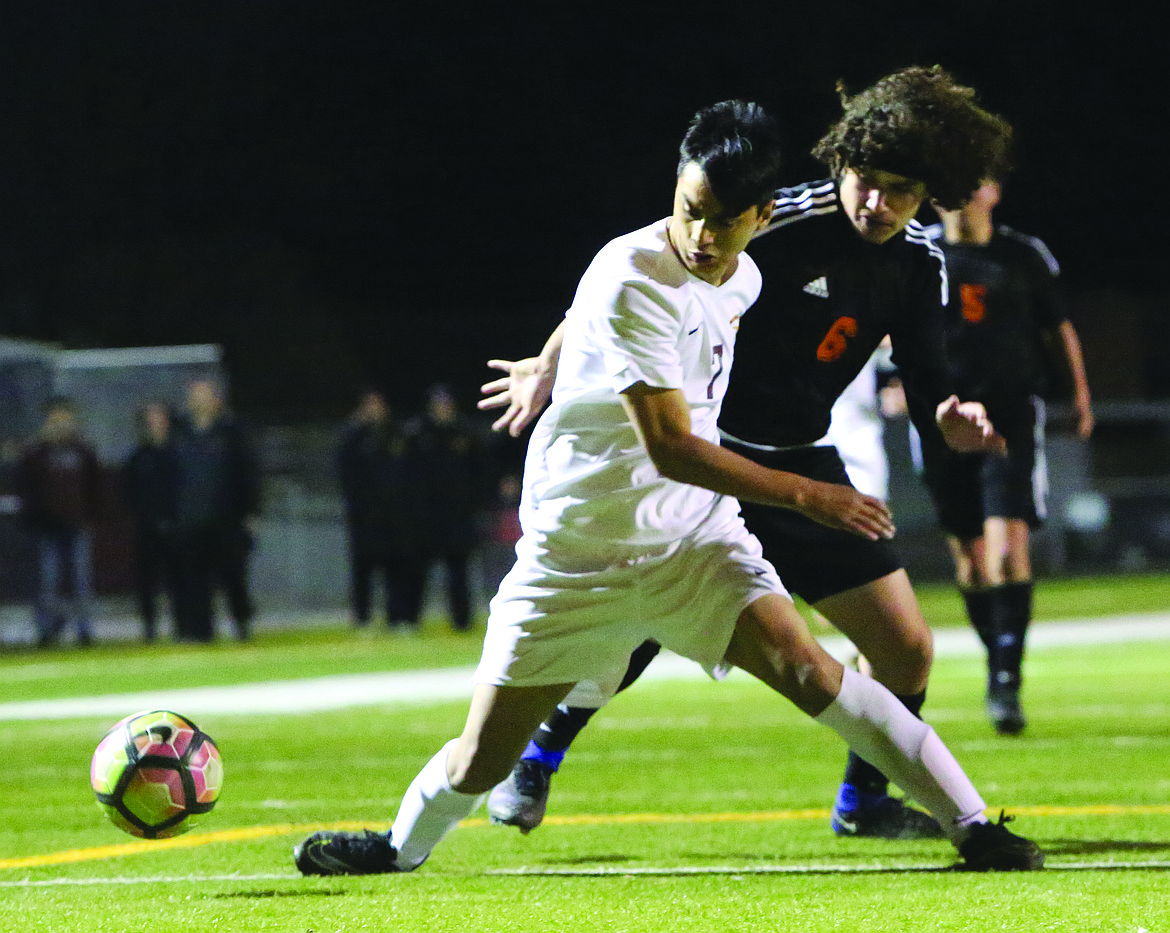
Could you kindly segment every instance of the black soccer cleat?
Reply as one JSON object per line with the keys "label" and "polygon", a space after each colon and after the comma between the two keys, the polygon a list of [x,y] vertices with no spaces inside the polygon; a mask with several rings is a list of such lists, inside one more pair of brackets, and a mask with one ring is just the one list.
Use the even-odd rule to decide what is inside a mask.
{"label": "black soccer cleat", "polygon": [[1020,702],[1020,688],[1018,683],[1007,683],[1001,684],[993,682],[989,687],[986,700],[987,714],[998,734],[1012,736],[1021,734],[1027,725]]}
{"label": "black soccer cleat", "polygon": [[832,809],[831,824],[834,833],[840,836],[894,839],[936,839],[945,837],[942,827],[934,817],[923,811],[909,806],[902,800],[888,795],[859,793],[851,784],[842,784]]}
{"label": "black soccer cleat", "polygon": [[959,852],[964,861],[963,868],[970,871],[1033,871],[1042,869],[1045,861],[1044,854],[1037,844],[1008,830],[1005,824],[1012,820],[1001,812],[999,821],[972,825],[969,837],[959,845]]}
{"label": "black soccer cleat", "polygon": [[389,841],[388,834],[365,830],[360,832],[344,832],[322,831],[314,833],[294,848],[293,853],[296,867],[303,875],[365,875],[397,872],[401,871],[396,862],[397,852]]}
{"label": "black soccer cleat", "polygon": [[521,833],[526,835],[541,824],[545,814],[553,769],[538,760],[521,759],[514,767],[508,777],[491,791],[487,803],[487,810],[492,823],[499,825],[509,825],[518,827]]}

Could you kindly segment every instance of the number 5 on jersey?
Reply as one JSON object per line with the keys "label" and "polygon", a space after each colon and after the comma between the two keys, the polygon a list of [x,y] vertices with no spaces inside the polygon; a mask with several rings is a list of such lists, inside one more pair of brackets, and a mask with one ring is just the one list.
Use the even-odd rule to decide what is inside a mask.
{"label": "number 5 on jersey", "polygon": [[965,320],[971,323],[979,323],[983,318],[986,312],[985,298],[987,293],[986,285],[981,285],[962,283],[960,287],[960,294],[962,306],[962,314]]}

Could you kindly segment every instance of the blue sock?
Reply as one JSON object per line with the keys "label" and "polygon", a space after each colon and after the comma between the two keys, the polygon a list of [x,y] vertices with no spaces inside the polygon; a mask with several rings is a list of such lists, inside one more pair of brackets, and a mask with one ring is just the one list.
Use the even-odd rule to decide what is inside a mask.
{"label": "blue sock", "polygon": [[554,772],[558,770],[565,756],[566,750],[552,751],[541,748],[531,739],[521,756],[521,760],[531,760],[538,761],[544,764]]}
{"label": "blue sock", "polygon": [[835,803],[836,808],[842,812],[851,812],[858,809],[879,804],[887,795],[883,793],[870,793],[859,790],[856,786],[848,783],[843,783],[839,787]]}
{"label": "blue sock", "polygon": [[836,809],[842,812],[851,812],[857,809],[858,799],[858,791],[853,785],[846,783],[842,783],[839,788],[835,803]]}

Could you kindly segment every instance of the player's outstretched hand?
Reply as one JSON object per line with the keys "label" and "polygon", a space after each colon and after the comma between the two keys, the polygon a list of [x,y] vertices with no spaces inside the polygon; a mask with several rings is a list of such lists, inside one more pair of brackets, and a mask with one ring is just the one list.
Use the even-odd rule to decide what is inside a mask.
{"label": "player's outstretched hand", "polygon": [[1006,441],[992,425],[982,404],[977,402],[960,402],[957,396],[953,395],[938,406],[936,413],[936,422],[948,446],[955,451],[963,453],[990,452],[1002,453],[1006,451]]}
{"label": "player's outstretched hand", "polygon": [[882,500],[866,495],[847,485],[819,482],[812,482],[800,511],[808,517],[827,526],[849,531],[872,540],[893,538],[896,530],[888,505]]}
{"label": "player's outstretched hand", "polygon": [[515,438],[530,424],[543,408],[551,395],[553,377],[542,369],[539,358],[534,357],[518,361],[489,360],[487,365],[491,368],[503,371],[506,375],[481,386],[481,393],[486,396],[477,403],[477,409],[484,410],[507,406],[505,413],[492,424],[492,431],[506,431]]}

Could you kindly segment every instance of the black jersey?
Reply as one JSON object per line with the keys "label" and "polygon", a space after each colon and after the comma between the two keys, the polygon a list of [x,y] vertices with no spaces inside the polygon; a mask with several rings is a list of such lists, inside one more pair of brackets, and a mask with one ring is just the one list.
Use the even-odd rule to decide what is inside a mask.
{"label": "black jersey", "polygon": [[887,333],[892,337],[893,357],[906,387],[912,416],[921,431],[934,431],[934,407],[951,393],[942,355],[942,305],[947,301],[947,274],[940,249],[916,222],[882,245],[862,240],[841,207],[836,182],[826,180],[778,190],[771,224],[751,243],[750,252],[763,273],[763,291],[755,307],[742,320],[736,343],[735,360],[719,423],[727,438],[770,447],[788,447],[814,443],[828,432],[832,405],[862,368]]}
{"label": "black jersey", "polygon": [[1059,267],[1042,241],[997,224],[988,244],[947,244],[938,225],[927,230],[944,252],[950,280],[950,304],[944,316],[947,354],[952,379],[961,397],[986,402],[1025,401],[1030,395],[1042,395],[1051,389],[1051,360],[1044,337],[1053,333],[1067,316],[1057,286]]}

